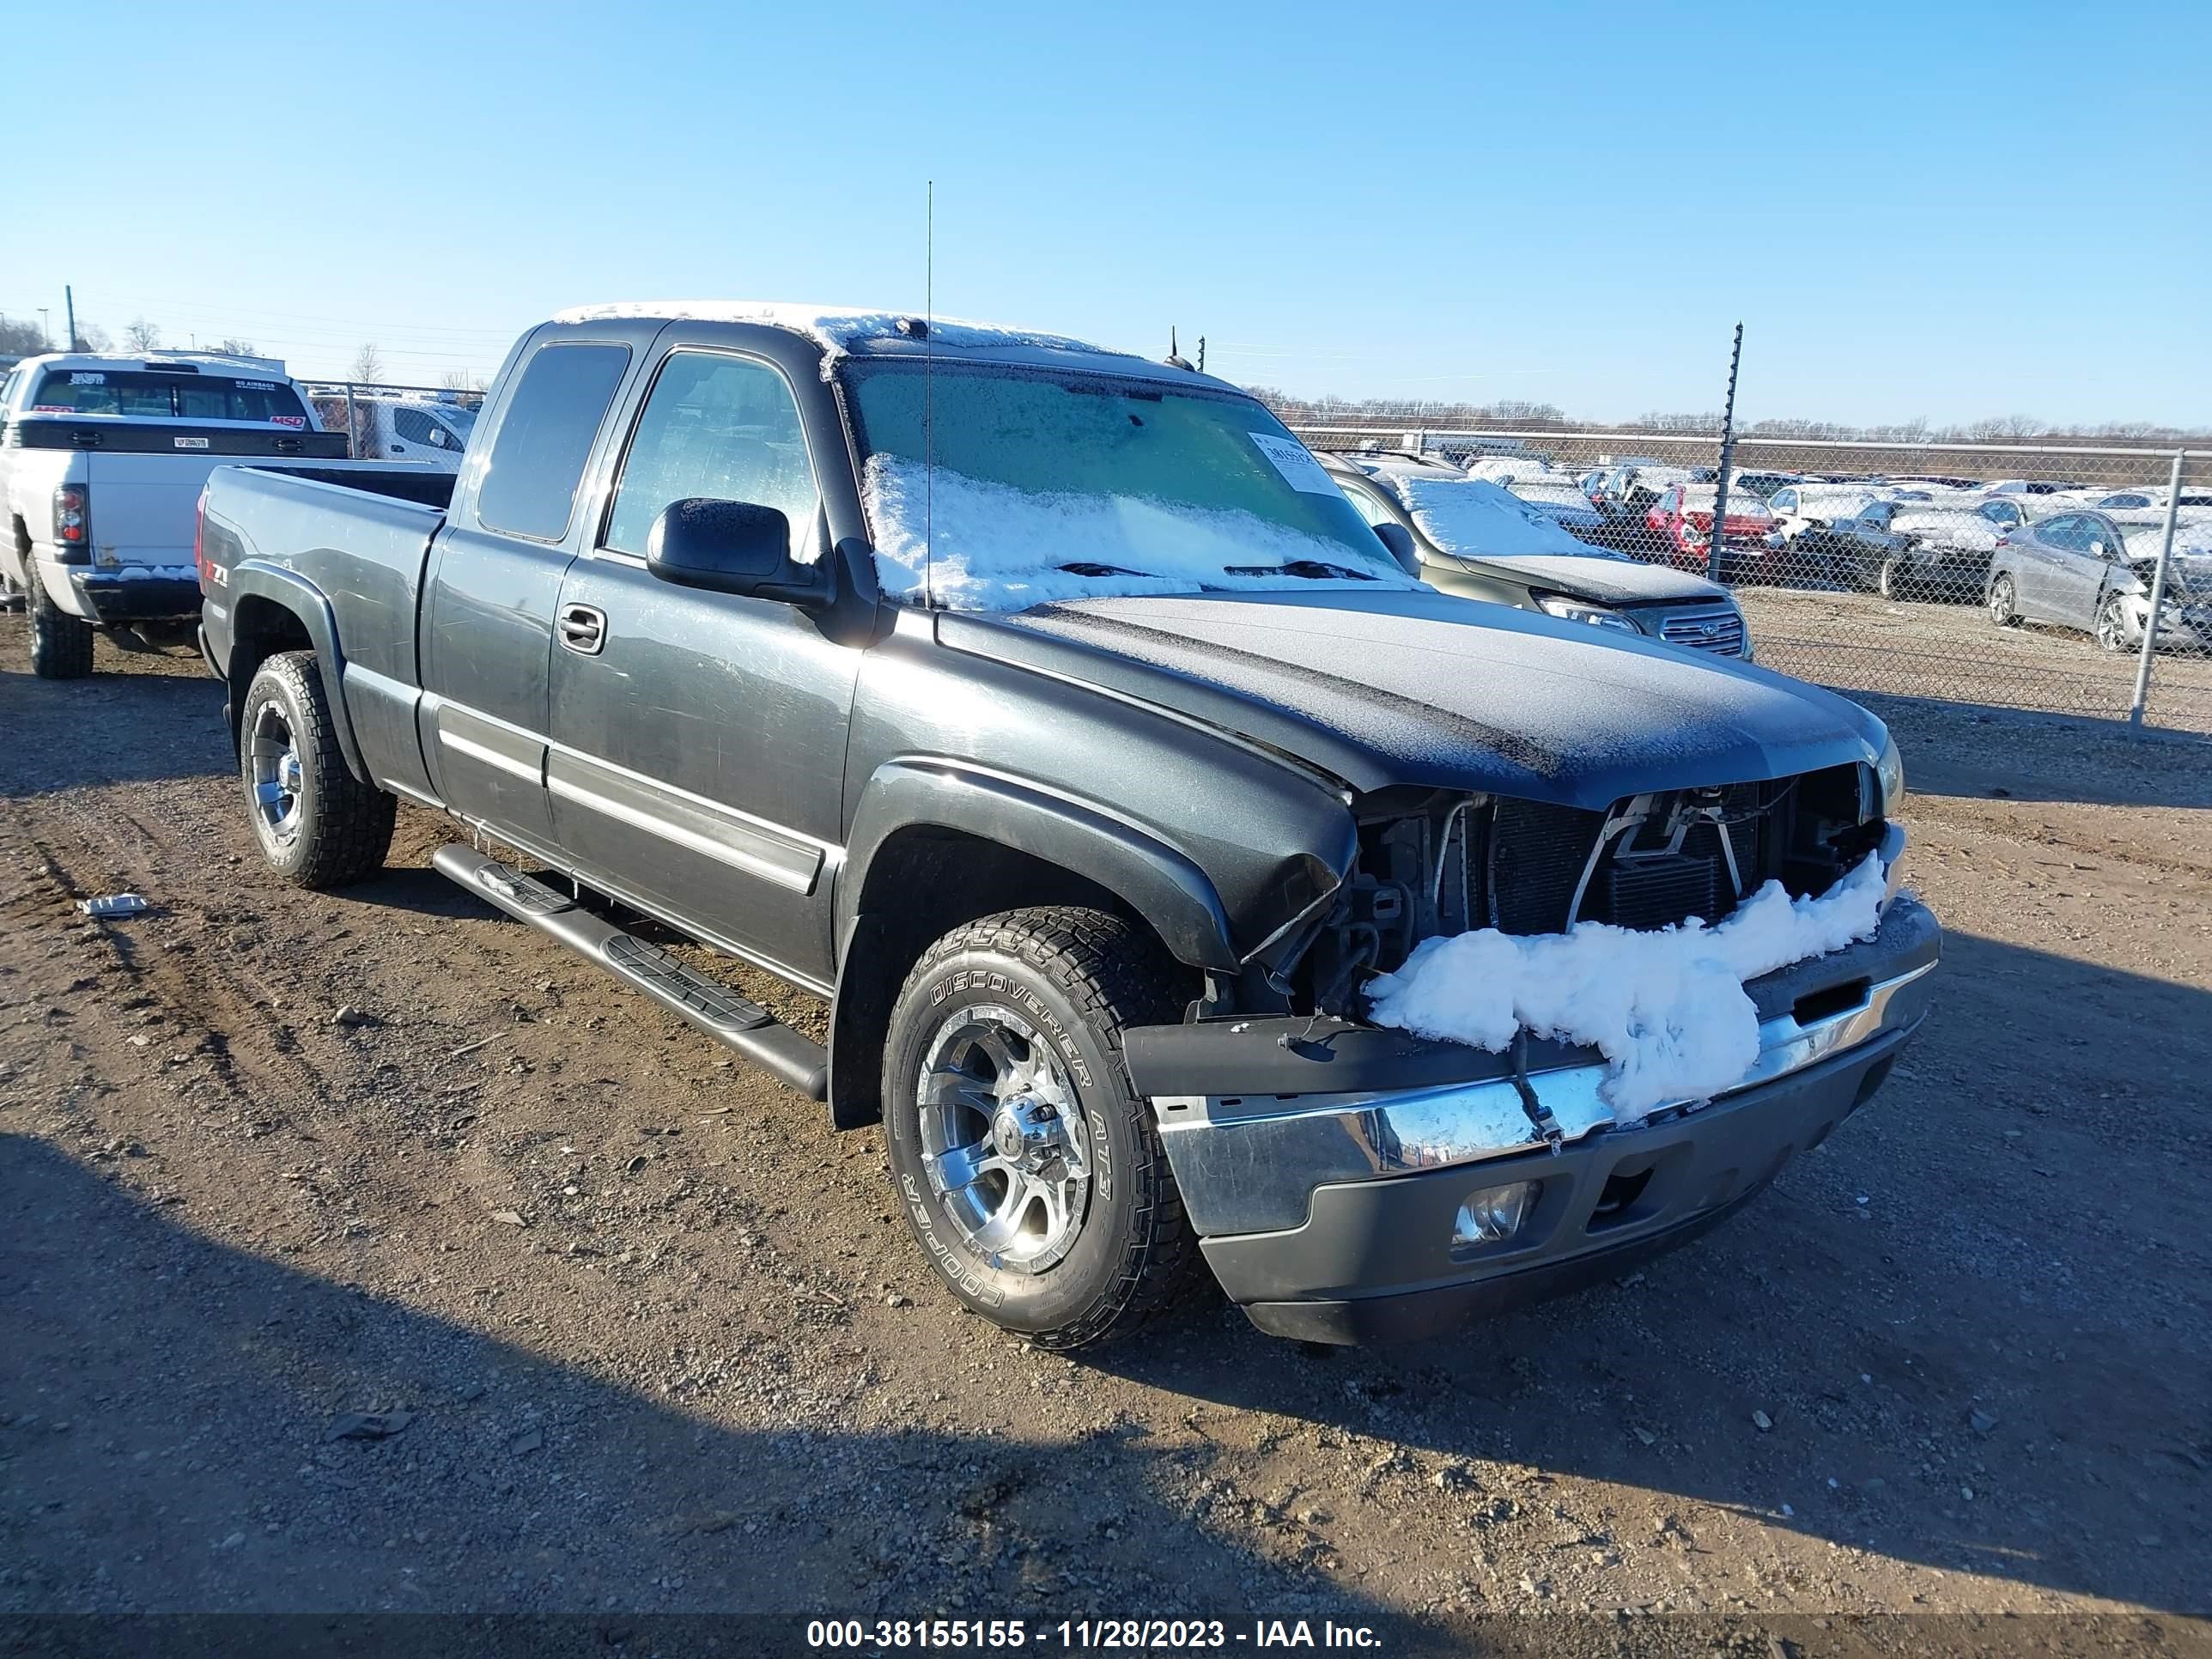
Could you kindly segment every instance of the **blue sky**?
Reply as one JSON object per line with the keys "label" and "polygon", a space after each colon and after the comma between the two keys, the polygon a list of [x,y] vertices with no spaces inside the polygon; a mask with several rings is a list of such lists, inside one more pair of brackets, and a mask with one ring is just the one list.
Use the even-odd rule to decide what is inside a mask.
{"label": "blue sky", "polygon": [[373,338],[394,380],[493,368],[515,333],[565,304],[704,295],[921,307],[923,180],[937,180],[936,302],[940,313],[1026,323],[1153,351],[1206,334],[1214,370],[1305,393],[1547,400],[1595,419],[1718,407],[1729,325],[1747,325],[1742,410],[1857,422],[2003,415],[2212,426],[2212,247],[2203,137],[2212,6],[1911,3],[1580,7],[1212,5],[839,7],[654,6],[106,7],[6,3],[11,61],[78,66],[9,122],[13,222],[0,252],[0,313],[60,314],[63,284],[112,333],[143,314],[173,343],[242,334],[307,373],[338,373]]}

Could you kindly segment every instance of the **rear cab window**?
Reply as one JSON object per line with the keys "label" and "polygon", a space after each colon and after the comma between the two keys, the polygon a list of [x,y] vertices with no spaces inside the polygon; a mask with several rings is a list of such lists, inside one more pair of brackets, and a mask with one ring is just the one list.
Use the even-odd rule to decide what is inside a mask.
{"label": "rear cab window", "polygon": [[605,415],[629,368],[630,347],[617,343],[553,342],[538,348],[525,369],[510,398],[490,453],[477,500],[477,516],[485,529],[550,544],[564,539],[571,521],[583,471]]}
{"label": "rear cab window", "polygon": [[173,421],[235,422],[304,429],[308,424],[307,410],[296,391],[284,380],[225,374],[132,370],[50,368],[45,371],[24,412],[118,416]]}

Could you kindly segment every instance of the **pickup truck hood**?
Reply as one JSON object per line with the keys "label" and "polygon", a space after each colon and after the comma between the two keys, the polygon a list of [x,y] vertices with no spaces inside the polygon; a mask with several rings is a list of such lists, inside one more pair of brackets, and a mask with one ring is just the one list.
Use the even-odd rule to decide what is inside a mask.
{"label": "pickup truck hood", "polygon": [[943,643],[1161,706],[1297,757],[1361,792],[1401,783],[1469,789],[1595,810],[1638,792],[1777,778],[1838,764],[1877,762],[1887,736],[1878,720],[1842,698],[1759,668],[1427,590],[1366,592],[1333,589],[1308,593],[1114,599],[1047,605],[1013,614],[944,613],[938,620]]}
{"label": "pickup truck hood", "polygon": [[1709,580],[1665,567],[1598,555],[1534,555],[1505,556],[1484,556],[1470,562],[1496,568],[1528,584],[1616,604],[1685,603],[1705,600],[1718,603],[1727,599],[1726,590]]}

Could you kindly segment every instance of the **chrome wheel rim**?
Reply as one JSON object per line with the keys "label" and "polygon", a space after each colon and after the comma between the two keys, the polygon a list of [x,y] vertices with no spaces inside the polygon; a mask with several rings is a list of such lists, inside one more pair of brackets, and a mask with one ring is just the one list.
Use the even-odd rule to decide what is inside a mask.
{"label": "chrome wheel rim", "polygon": [[257,828],[271,844],[287,846],[298,836],[303,770],[289,719],[282,706],[273,702],[263,704],[257,712],[248,741],[248,759]]}
{"label": "chrome wheel rim", "polygon": [[1989,611],[1993,620],[2001,625],[2008,621],[2011,614],[2011,590],[2009,581],[2001,577],[1991,588],[1989,602]]}
{"label": "chrome wheel rim", "polygon": [[2097,635],[2100,645],[2108,651],[2119,652],[2127,648],[2127,629],[2120,601],[2116,598],[2106,601],[2099,614]]}
{"label": "chrome wheel rim", "polygon": [[925,1062],[917,1091],[922,1159],[937,1204],[974,1253],[993,1267],[1036,1275],[1064,1260],[1081,1233],[1091,1191],[1088,1121],[1061,1066],[1029,1019],[1000,1004],[981,1004],[958,1010],[939,1028]]}

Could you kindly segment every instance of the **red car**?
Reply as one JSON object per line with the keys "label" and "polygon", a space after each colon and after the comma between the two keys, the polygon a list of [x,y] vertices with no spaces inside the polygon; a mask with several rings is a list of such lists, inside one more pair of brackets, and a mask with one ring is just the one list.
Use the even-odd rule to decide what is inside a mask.
{"label": "red car", "polygon": [[[1714,485],[1692,483],[1672,485],[1659,495],[1645,514],[1645,526],[1660,556],[1672,564],[1702,574],[1711,569],[1711,543],[1717,491]],[[1778,546],[1769,546],[1770,538],[1778,538],[1779,522],[1755,495],[1731,492],[1722,539],[1720,579],[1725,582],[1771,579],[1784,556]]]}

